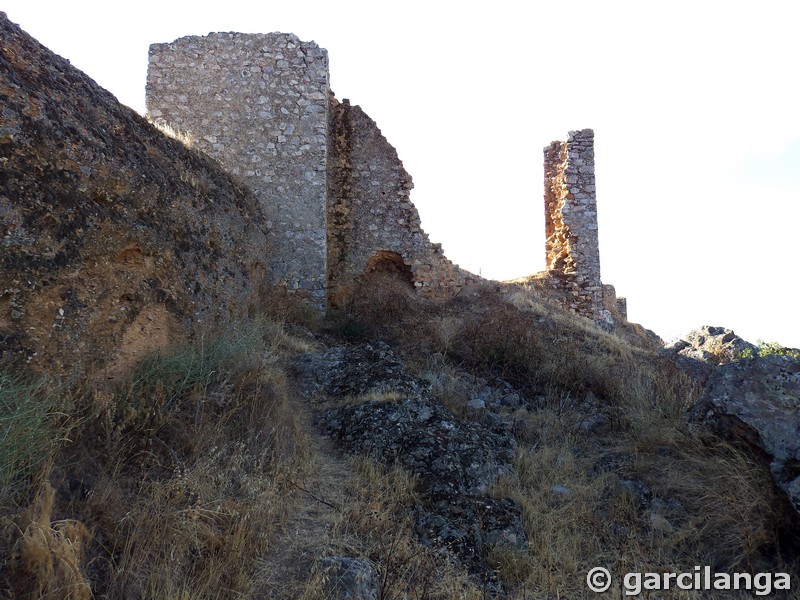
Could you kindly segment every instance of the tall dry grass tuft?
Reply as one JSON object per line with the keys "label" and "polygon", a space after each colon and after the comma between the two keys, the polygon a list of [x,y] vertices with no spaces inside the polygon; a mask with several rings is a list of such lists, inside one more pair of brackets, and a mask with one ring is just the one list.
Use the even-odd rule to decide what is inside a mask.
{"label": "tall dry grass tuft", "polygon": [[686,560],[696,560],[700,564],[709,564],[730,572],[739,571],[755,571],[792,567],[780,563],[780,541],[783,534],[792,535],[785,508],[776,494],[769,475],[748,453],[721,440],[699,440],[686,436],[671,446],[672,455],[649,455],[646,464],[651,474],[654,492],[660,496],[680,498],[686,514],[685,520],[669,539],[670,551]]}
{"label": "tall dry grass tuft", "polygon": [[[687,437],[666,439],[655,451],[637,451],[636,442],[620,431],[606,449],[631,456],[630,470],[623,475],[612,472],[595,472],[592,467],[601,456],[595,443],[578,433],[569,434],[572,416],[553,408],[540,410],[530,416],[536,442],[521,446],[514,474],[499,482],[492,493],[513,498],[523,509],[524,525],[529,537],[529,552],[491,557],[505,580],[519,597],[542,598],[593,598],[584,585],[586,575],[592,567],[606,567],[618,582],[629,572],[688,572],[696,565],[708,565],[719,572],[796,571],[796,566],[780,560],[781,528],[786,526],[785,516],[766,472],[737,450],[721,442],[709,446]],[[619,478],[640,480],[649,487],[655,501],[644,503],[619,485]],[[671,598],[696,598],[689,592],[673,591]]]}
{"label": "tall dry grass tuft", "polygon": [[168,137],[179,142],[187,148],[191,149],[197,141],[190,132],[183,132],[173,126],[162,119],[155,120],[147,119],[151,124],[163,134]]}
{"label": "tall dry grass tuft", "polygon": [[287,331],[300,334],[303,330],[314,331],[319,327],[321,319],[320,307],[297,291],[292,292],[282,287],[269,287],[265,285],[258,295],[260,301],[253,309],[253,318],[257,320],[264,319],[269,322],[279,324]]}
{"label": "tall dry grass tuft", "polygon": [[10,563],[12,574],[8,583],[16,599],[86,600],[92,596],[90,585],[85,573],[83,562],[86,547],[92,536],[81,522],[73,520],[51,522],[55,492],[49,484],[44,483],[34,503],[25,513],[22,519],[24,527],[12,551]]}
{"label": "tall dry grass tuft", "polygon": [[362,277],[361,284],[339,299],[338,308],[326,314],[326,330],[348,341],[366,341],[379,339],[400,346],[407,346],[410,351],[418,351],[421,345],[425,345],[431,336],[427,330],[429,314],[437,310],[438,305],[416,294],[409,282],[393,273],[375,272]]}
{"label": "tall dry grass tuft", "polygon": [[[108,597],[123,597],[133,589],[148,598],[190,597],[197,598],[235,597],[249,592],[253,584],[259,556],[269,547],[278,526],[286,519],[291,481],[302,481],[309,451],[306,434],[292,406],[287,378],[277,359],[284,351],[307,347],[306,343],[288,336],[280,324],[262,323],[217,339],[212,345],[185,349],[170,356],[154,358],[137,371],[123,398],[142,415],[148,426],[120,424],[119,435],[110,435],[112,456],[125,457],[124,462],[114,462],[94,487],[86,506],[105,539],[105,550],[96,559],[106,563],[107,580],[101,585]],[[132,444],[138,444],[139,453],[130,453]],[[141,437],[133,443],[129,435]]]}
{"label": "tall dry grass tuft", "polygon": [[580,393],[590,390],[603,397],[613,398],[625,387],[621,379],[638,362],[643,360],[641,353],[622,340],[600,329],[584,319],[567,316],[551,308],[544,312],[518,308],[497,294],[484,293],[478,299],[470,314],[466,315],[458,332],[452,336],[447,349],[451,357],[479,371],[497,374],[525,391],[545,387],[556,387]]}

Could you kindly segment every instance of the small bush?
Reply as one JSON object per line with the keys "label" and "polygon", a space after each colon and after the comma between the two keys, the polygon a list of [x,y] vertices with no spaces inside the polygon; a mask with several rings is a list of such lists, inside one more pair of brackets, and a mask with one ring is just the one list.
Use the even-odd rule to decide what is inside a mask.
{"label": "small bush", "polygon": [[13,500],[19,500],[22,493],[29,490],[32,480],[42,473],[44,463],[58,445],[59,437],[56,425],[58,399],[42,380],[28,378],[20,374],[13,374],[8,370],[0,370],[0,505],[5,506]]}
{"label": "small bush", "polygon": [[746,358],[763,357],[771,355],[788,356],[795,358],[800,358],[800,349],[785,347],[775,342],[766,342],[762,340],[759,340],[755,352],[752,348],[748,348],[741,353],[737,358]]}

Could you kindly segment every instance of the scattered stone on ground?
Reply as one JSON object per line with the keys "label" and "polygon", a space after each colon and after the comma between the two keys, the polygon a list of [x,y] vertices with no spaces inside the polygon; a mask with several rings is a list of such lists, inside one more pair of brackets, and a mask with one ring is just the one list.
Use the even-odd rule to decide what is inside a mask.
{"label": "scattered stone on ground", "polygon": [[335,348],[302,356],[295,364],[301,390],[322,403],[316,420],[319,428],[334,439],[348,452],[368,454],[378,462],[389,465],[400,464],[416,476],[419,501],[414,508],[417,532],[423,542],[447,550],[473,573],[481,575],[494,586],[497,579],[485,563],[486,550],[494,546],[505,546],[522,550],[527,549],[527,539],[522,525],[520,508],[512,500],[487,497],[487,492],[499,477],[511,472],[517,443],[499,420],[472,421],[457,418],[431,396],[429,383],[409,375],[398,358],[387,345],[379,343]]}
{"label": "scattered stone on ground", "polygon": [[340,556],[331,556],[320,560],[316,570],[321,574],[325,598],[332,600],[378,600],[380,596],[380,578],[371,564],[367,560]]}

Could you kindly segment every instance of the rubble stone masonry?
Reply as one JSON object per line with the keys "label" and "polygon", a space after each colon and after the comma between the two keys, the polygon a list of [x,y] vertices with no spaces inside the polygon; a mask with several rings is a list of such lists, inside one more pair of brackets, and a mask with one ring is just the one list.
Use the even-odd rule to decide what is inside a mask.
{"label": "rubble stone masonry", "polygon": [[600,273],[594,158],[594,132],[590,129],[570,132],[566,142],[554,141],[544,151],[545,244],[547,281],[549,285],[565,294],[565,303],[576,312],[594,319],[603,318],[604,294]]}
{"label": "rubble stone masonry", "polygon": [[451,263],[421,228],[418,212],[408,197],[413,184],[396,153],[375,124],[360,108],[329,98],[327,51],[289,34],[214,33],[204,37],[184,37],[172,43],[151,45],[147,92],[148,117],[190,136],[196,146],[216,159],[253,189],[269,219],[269,240],[274,261],[268,271],[270,283],[310,292],[324,304],[329,290],[328,305],[343,301],[361,276],[378,269],[398,273],[421,294],[434,297],[452,295],[477,278]]}
{"label": "rubble stone masonry", "polygon": [[346,99],[341,103],[331,97],[329,163],[329,208],[328,255],[330,294],[334,303],[347,297],[350,288],[361,275],[373,270],[392,271],[402,276],[424,296],[443,297],[455,294],[477,277],[453,265],[444,255],[440,244],[431,243],[427,234],[422,230],[418,211],[410,199],[412,180],[397,155],[373,120],[359,106],[351,106]]}
{"label": "rubble stone masonry", "polygon": [[325,303],[327,263],[326,228],[328,88],[328,52],[312,42],[302,42],[292,34],[275,33],[267,34],[213,33],[203,37],[185,37],[168,44],[151,45],[147,87],[147,110],[152,120],[166,124],[189,136],[195,146],[219,161],[226,169],[243,180],[256,194],[268,218],[268,240],[273,258],[268,274],[271,283],[304,290]]}

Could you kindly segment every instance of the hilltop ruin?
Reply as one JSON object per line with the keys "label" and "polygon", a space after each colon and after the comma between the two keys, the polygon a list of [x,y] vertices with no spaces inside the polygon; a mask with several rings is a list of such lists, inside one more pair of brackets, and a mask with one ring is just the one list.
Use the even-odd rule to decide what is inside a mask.
{"label": "hilltop ruin", "polygon": [[553,141],[544,151],[545,256],[547,269],[534,277],[541,286],[555,290],[561,303],[578,313],[601,322],[608,322],[613,310],[619,317],[626,318],[627,309],[625,298],[617,298],[613,286],[601,282],[594,158],[594,132],[590,129],[569,132],[567,141]]}
{"label": "hilltop ruin", "polygon": [[[205,324],[239,318],[263,301],[263,291],[273,284],[308,295],[321,308],[342,306],[365,276],[387,271],[427,298],[448,298],[481,279],[452,263],[422,229],[418,212],[409,198],[413,183],[394,149],[360,107],[335,99],[329,89],[327,51],[289,34],[218,33],[151,46],[147,91],[148,116],[194,138],[192,149],[166,137],[65,60],[50,52],[0,14],[3,50],[0,68],[4,114],[0,122],[0,237],[3,245],[0,289],[0,359],[18,359],[38,368],[54,369],[70,381],[91,370],[101,377],[114,377],[152,351],[195,336]],[[547,150],[548,271],[526,279],[540,294],[602,323],[614,305],[613,288],[600,284],[591,131],[585,130]]]}
{"label": "hilltop ruin", "polygon": [[[361,276],[376,269],[394,272],[426,297],[448,297],[481,278],[454,265],[421,228],[419,215],[409,197],[413,184],[396,152],[362,108],[335,99],[329,90],[328,53],[313,42],[303,42],[291,34],[213,33],[203,37],[193,36],[151,46],[147,88],[147,116],[191,136],[197,148],[213,157],[254,191],[268,217],[268,237],[275,256],[267,274],[271,284],[304,291],[323,305],[340,304]],[[599,321],[608,321],[608,305],[625,313],[609,285],[604,287],[600,277],[594,173],[593,131],[571,132],[568,142],[555,142],[545,150],[545,186],[547,271],[528,280],[550,292],[549,296],[578,313]]]}
{"label": "hilltop ruin", "polygon": [[337,101],[329,91],[327,52],[312,42],[303,42],[291,34],[212,33],[204,37],[184,37],[170,44],[151,45],[147,89],[147,108],[150,119],[166,124],[192,137],[195,145],[240,178],[256,193],[268,218],[268,235],[275,257],[267,276],[271,284],[304,291],[322,304],[337,305],[360,276],[372,270],[395,271],[424,296],[452,296],[477,277],[452,264],[421,228],[418,212],[408,198],[414,183],[396,153],[373,121],[359,107]]}

